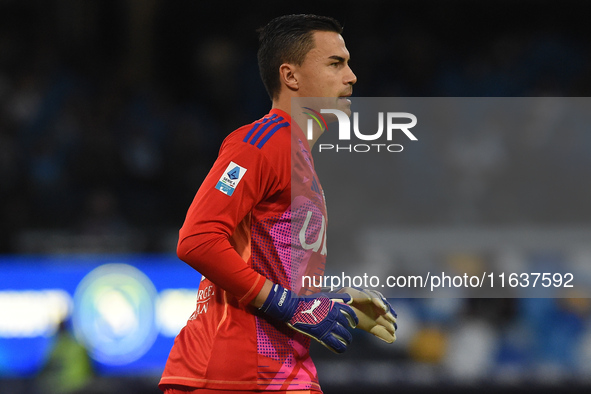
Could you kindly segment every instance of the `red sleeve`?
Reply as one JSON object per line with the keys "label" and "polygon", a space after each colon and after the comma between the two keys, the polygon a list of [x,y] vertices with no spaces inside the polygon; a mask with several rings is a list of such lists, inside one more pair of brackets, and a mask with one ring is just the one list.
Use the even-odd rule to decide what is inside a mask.
{"label": "red sleeve", "polygon": [[223,143],[218,158],[197,193],[188,211],[184,224],[180,230],[177,251],[179,258],[191,266],[214,283],[235,296],[243,304],[247,304],[253,300],[260,291],[265,281],[264,277],[249,266],[246,261],[249,257],[250,245],[238,247],[246,250],[248,254],[241,256],[235,248],[236,240],[230,239],[240,225],[248,222],[248,215],[257,204],[280,187],[279,178],[259,148],[239,141]]}

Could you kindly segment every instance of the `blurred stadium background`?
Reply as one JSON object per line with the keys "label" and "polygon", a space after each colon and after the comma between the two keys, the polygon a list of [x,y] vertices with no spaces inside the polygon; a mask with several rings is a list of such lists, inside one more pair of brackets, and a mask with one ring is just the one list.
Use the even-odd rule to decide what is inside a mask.
{"label": "blurred stadium background", "polygon": [[[162,323],[184,316],[182,308],[167,316],[163,305],[190,305],[200,277],[173,257],[177,233],[194,193],[210,167],[225,134],[267,112],[270,104],[258,75],[256,30],[277,14],[310,12],[334,16],[345,24],[345,37],[358,80],[355,96],[475,96],[588,96],[591,91],[591,29],[580,1],[345,1],[301,2],[292,5],[263,1],[252,4],[194,1],[134,0],[106,1],[46,0],[30,1],[0,0],[0,299],[0,393],[50,393],[51,371],[46,362],[56,340],[60,320],[81,313],[75,293],[92,270],[114,262],[117,276],[135,284],[156,311],[148,314],[150,329],[145,340],[157,347],[117,365],[94,353],[93,392],[157,393],[155,385],[172,341],[171,329]],[[550,299],[448,299],[407,299],[394,304],[400,315],[399,342],[387,347],[358,332],[348,355],[338,356],[313,348],[325,393],[433,392],[549,390],[587,388],[591,385],[591,304],[588,298]],[[511,228],[590,228],[591,132],[563,142],[559,135],[533,136],[489,161],[476,179],[456,154],[463,146],[425,147],[438,158],[412,157],[412,171],[398,171],[396,179],[412,191],[397,196],[396,205],[407,208],[393,227],[430,230],[455,225],[484,230],[499,223]],[[439,184],[431,178],[428,187],[416,186],[421,176],[430,176],[433,162],[445,163],[451,185],[447,202],[435,205],[417,198]],[[584,265],[590,264],[588,250],[542,250],[534,256],[537,261],[575,259]],[[135,322],[113,315],[108,327],[130,332],[143,324],[140,314]],[[44,328],[13,324],[16,315],[31,323],[30,315],[46,313]],[[460,248],[450,259],[488,259],[491,252],[465,255]],[[506,162],[528,163],[527,174],[512,173]],[[110,295],[121,312],[145,307],[118,302],[116,292]],[[473,146],[473,157],[489,152],[490,144]],[[510,135],[498,135],[495,143],[511,147]],[[569,176],[554,177],[556,164]],[[338,240],[331,240],[331,250],[338,248]],[[142,270],[129,275],[129,266]],[[507,259],[529,258],[518,254]]]}

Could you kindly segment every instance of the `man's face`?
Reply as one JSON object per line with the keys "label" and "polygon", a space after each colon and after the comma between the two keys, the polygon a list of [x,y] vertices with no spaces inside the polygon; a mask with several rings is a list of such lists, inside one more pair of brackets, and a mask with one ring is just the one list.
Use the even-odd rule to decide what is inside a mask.
{"label": "man's face", "polygon": [[322,104],[323,108],[339,109],[350,114],[350,101],[346,98],[352,94],[352,86],[358,80],[349,66],[350,55],[340,34],[333,32],[317,31],[313,33],[315,45],[307,54],[302,64],[297,67],[295,74],[299,85],[298,97],[322,97],[329,98]]}

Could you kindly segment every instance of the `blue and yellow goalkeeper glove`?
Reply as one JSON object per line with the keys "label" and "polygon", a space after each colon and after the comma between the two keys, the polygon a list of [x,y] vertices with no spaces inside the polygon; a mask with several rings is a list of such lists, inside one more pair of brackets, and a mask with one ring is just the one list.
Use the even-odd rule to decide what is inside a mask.
{"label": "blue and yellow goalkeeper glove", "polygon": [[346,327],[355,328],[358,322],[355,312],[346,303],[351,300],[349,294],[330,294],[336,296],[337,300],[330,299],[327,294],[321,293],[306,297],[301,297],[277,284],[275,284],[266,300],[259,309],[270,316],[284,322],[293,329],[316,340],[331,350],[337,353],[343,353],[352,340],[352,336]]}

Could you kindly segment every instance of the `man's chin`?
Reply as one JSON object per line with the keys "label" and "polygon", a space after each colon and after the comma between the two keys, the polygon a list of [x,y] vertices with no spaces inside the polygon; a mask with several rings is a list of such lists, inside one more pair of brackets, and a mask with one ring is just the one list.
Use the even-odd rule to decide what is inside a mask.
{"label": "man's chin", "polygon": [[350,117],[351,115],[351,102],[349,98],[347,97],[339,97],[337,100],[337,105],[336,109],[337,109],[345,113]]}

